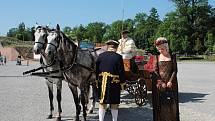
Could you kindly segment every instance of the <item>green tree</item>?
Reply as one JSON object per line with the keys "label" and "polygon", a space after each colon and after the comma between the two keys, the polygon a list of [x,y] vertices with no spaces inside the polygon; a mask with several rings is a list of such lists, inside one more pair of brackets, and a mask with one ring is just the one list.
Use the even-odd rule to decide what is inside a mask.
{"label": "green tree", "polygon": [[134,19],[134,40],[136,40],[135,42],[137,47],[140,48],[146,48],[144,47],[148,46],[148,42],[146,36],[146,30],[145,28],[146,20],[148,17],[146,13],[140,13],[136,14],[136,15]]}
{"label": "green tree", "polygon": [[207,35],[207,39],[205,43],[205,45],[207,48],[207,53],[209,53],[213,52],[213,47],[215,40],[215,38],[211,32],[208,32]]}
{"label": "green tree", "polygon": [[102,42],[103,38],[103,34],[104,35],[106,31],[106,27],[105,23],[99,22],[95,22],[93,23],[89,23],[86,27],[86,38],[87,38],[92,41],[95,42]]}
{"label": "green tree", "polygon": [[17,28],[13,28],[9,29],[9,31],[7,33],[7,37],[15,37],[18,30]]}
{"label": "green tree", "polygon": [[[186,24],[186,22],[184,18],[179,18],[179,17],[176,12],[171,12],[165,15],[167,16],[165,17],[163,22],[159,27],[156,34],[156,38],[162,36],[167,38],[169,42],[170,49],[175,52],[179,52],[182,53],[186,50],[188,42],[187,43],[185,37],[186,28],[184,27]],[[184,46],[185,48],[181,47]]]}
{"label": "green tree", "polygon": [[146,31],[145,32],[146,34],[145,35],[150,44],[154,44],[153,43],[156,38],[155,35],[157,31],[160,24],[162,23],[160,19],[159,20],[159,16],[156,9],[154,8],[153,7],[150,11],[150,14],[147,19],[145,25],[145,27],[144,27]]}
{"label": "green tree", "polygon": [[28,28],[26,28],[24,23],[23,22],[19,24],[17,28],[14,28],[10,29],[8,33],[7,34],[8,37],[12,37],[16,38],[20,40],[27,41],[31,41],[32,39],[32,30]]}
{"label": "green tree", "polygon": [[81,26],[75,27],[73,28],[69,34],[72,39],[79,42],[80,41],[85,39],[85,37],[84,37],[86,33],[86,31],[85,27],[82,26],[84,25],[79,25]]}
{"label": "green tree", "polygon": [[72,28],[67,26],[63,28],[63,31],[65,34],[69,39],[73,39],[72,36],[73,38],[72,32]]}
{"label": "green tree", "polygon": [[120,37],[120,32],[122,31],[122,27],[123,21],[119,20],[118,21],[114,21],[111,25],[107,26],[106,32],[104,36],[104,40],[113,39],[114,40],[118,40]]}
{"label": "green tree", "polygon": [[114,21],[112,24],[107,26],[106,28],[106,32],[104,36],[104,40],[112,39],[117,40],[121,38],[121,31],[124,30],[128,30],[130,31],[129,36],[132,37],[133,37],[134,25],[134,21],[131,19],[127,19],[123,21],[121,20]]}
{"label": "green tree", "polygon": [[[190,54],[196,53],[197,49],[200,54],[201,53],[204,52],[206,49],[204,45],[205,40],[209,26],[208,22],[210,17],[209,16],[210,10],[211,12],[211,8],[208,4],[208,0],[171,0],[176,6],[176,11],[178,15],[179,19],[184,19],[186,24],[182,27],[185,28],[184,36],[188,36],[187,41],[189,41],[189,48],[193,48],[192,49],[189,53]],[[200,47],[198,49],[195,47]]]}

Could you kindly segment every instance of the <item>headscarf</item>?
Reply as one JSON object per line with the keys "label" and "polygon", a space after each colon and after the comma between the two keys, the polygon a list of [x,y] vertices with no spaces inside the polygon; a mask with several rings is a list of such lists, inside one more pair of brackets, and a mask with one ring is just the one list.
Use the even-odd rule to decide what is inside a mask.
{"label": "headscarf", "polygon": [[169,51],[169,47],[167,39],[164,37],[160,37],[156,39],[155,44],[158,49],[158,46],[162,45],[163,46],[167,49],[168,53]]}

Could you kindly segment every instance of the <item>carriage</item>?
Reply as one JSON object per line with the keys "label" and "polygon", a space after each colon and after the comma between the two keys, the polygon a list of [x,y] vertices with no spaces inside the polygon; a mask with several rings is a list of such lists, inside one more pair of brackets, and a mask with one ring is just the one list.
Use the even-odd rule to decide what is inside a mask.
{"label": "carriage", "polygon": [[[34,52],[43,56],[43,61],[48,63],[36,69],[34,69],[22,73],[25,74],[31,73],[31,75],[39,76],[49,78],[57,78],[61,79],[66,79],[73,94],[76,107],[76,121],[79,121],[79,117],[81,109],[81,107],[79,103],[82,98],[81,102],[83,110],[83,116],[85,121],[87,115],[86,111],[87,107],[86,108],[87,98],[87,91],[85,91],[85,88],[88,88],[88,84],[90,84],[85,81],[92,81],[96,79],[92,75],[94,71],[93,68],[91,68],[94,61],[91,51],[77,49],[77,45],[68,38],[65,34],[60,31],[59,25],[57,25],[56,29],[49,30],[49,28],[40,26],[36,27],[35,38],[43,38],[41,39],[35,39]],[[125,68],[128,87],[127,90],[135,96],[135,100],[136,104],[140,106],[144,104],[147,96],[147,92],[152,86],[146,85],[152,82],[146,78],[149,74],[146,70],[144,70],[143,66],[146,65],[147,60],[145,55],[143,59],[138,54],[134,59],[134,63],[138,65],[137,73],[132,73],[132,71]],[[58,115],[57,119],[61,121],[61,111],[62,113],[60,99],[58,99]],[[46,69],[49,68],[53,68],[54,71],[40,72],[34,72],[42,69]],[[52,118],[52,114],[53,110],[52,108],[53,103],[50,103],[50,114],[47,118]],[[100,50],[96,49],[98,50],[93,51],[95,55],[100,55],[98,54],[105,51]],[[133,65],[128,61],[124,60],[124,65]],[[61,62],[62,64],[58,61],[55,60],[59,58],[65,58]],[[82,94],[78,95],[77,86],[81,91]],[[63,78],[60,72],[66,73]],[[85,64],[87,65],[83,65],[84,62],[89,62]],[[57,66],[57,68],[54,68],[55,63]],[[56,94],[61,94],[61,91]],[[55,75],[59,73],[61,75]],[[52,92],[50,89],[50,95]],[[44,46],[46,47],[44,51]],[[45,54],[42,52],[45,51]],[[49,100],[52,102],[52,99]]]}
{"label": "carriage", "polygon": [[[128,86],[126,90],[131,94],[133,95],[135,99],[135,103],[140,106],[144,105],[146,101],[147,97],[147,91],[152,91],[152,82],[150,77],[150,73],[152,70],[152,66],[153,56],[151,56],[147,55],[144,51],[140,50],[138,52],[137,50],[137,55],[133,58],[130,60],[128,60],[124,59],[123,61],[125,70],[126,82]],[[136,65],[136,68],[133,66]],[[135,70],[136,72],[133,71]]]}

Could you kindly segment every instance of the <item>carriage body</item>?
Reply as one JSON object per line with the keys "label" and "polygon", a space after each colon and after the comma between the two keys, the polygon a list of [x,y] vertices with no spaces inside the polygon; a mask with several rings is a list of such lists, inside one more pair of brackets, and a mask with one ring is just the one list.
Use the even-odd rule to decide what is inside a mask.
{"label": "carriage body", "polygon": [[[150,77],[150,72],[154,71],[153,70],[153,56],[146,55],[143,51],[143,53],[139,53],[131,59],[130,60],[126,59],[123,60],[124,64],[126,80],[126,82],[128,85],[127,91],[135,97],[135,103],[140,106],[144,105],[146,101],[147,97],[147,91],[151,91],[152,89],[152,81]],[[136,65],[136,69],[137,69],[136,73],[134,73],[134,65]]]}

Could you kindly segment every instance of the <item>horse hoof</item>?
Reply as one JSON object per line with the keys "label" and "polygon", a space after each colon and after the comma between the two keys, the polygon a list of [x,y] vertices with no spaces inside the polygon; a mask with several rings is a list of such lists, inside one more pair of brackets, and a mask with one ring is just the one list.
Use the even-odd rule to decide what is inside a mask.
{"label": "horse hoof", "polygon": [[48,115],[47,119],[52,119],[53,118],[51,114],[49,115]]}
{"label": "horse hoof", "polygon": [[61,121],[61,117],[57,117],[56,121]]}
{"label": "horse hoof", "polygon": [[79,121],[79,117],[75,119],[75,121]]}

